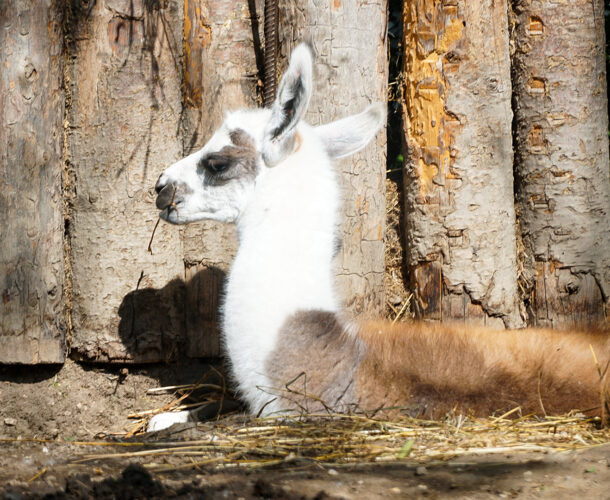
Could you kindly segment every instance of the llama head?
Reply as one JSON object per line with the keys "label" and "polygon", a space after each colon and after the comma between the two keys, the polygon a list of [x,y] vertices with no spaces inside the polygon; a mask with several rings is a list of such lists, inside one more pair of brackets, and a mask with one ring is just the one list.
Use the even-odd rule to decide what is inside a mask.
{"label": "llama head", "polygon": [[[241,110],[228,114],[221,126],[202,149],[172,165],[162,173],[155,187],[157,194],[156,204],[162,219],[175,224],[184,224],[204,219],[234,222],[239,218],[255,190],[257,178],[283,166],[300,146],[300,141],[307,140],[306,134],[299,134],[299,127],[308,106],[312,91],[312,55],[307,45],[301,44],[292,53],[289,66],[280,83],[276,99],[270,109]],[[375,135],[385,120],[384,107],[379,103],[370,106],[362,113],[312,129],[322,145],[308,161],[319,161],[319,154],[333,159],[348,156],[363,148]]]}

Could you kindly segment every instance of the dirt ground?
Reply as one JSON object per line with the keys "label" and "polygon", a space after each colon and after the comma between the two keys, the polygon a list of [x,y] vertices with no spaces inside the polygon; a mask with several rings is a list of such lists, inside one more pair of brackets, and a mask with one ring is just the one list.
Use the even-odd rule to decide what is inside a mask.
{"label": "dirt ground", "polygon": [[[176,366],[133,366],[128,368],[90,367],[69,361],[62,367],[32,368],[0,367],[0,499],[43,498],[212,498],[357,499],[396,498],[566,498],[585,494],[587,498],[610,499],[610,443],[577,451],[468,456],[423,464],[407,459],[390,462],[330,467],[304,460],[294,460],[268,468],[246,469],[211,464],[163,472],[149,472],[144,466],[185,463],[170,454],[158,457],[101,458],[82,462],[85,455],[119,451],[129,448],[122,442],[109,442],[114,433],[122,435],[135,424],[127,418],[130,413],[158,408],[171,400],[171,395],[147,395],[146,390],[155,387],[196,382],[209,365],[192,363],[188,371]],[[196,439],[200,430],[196,424],[185,424],[169,433],[149,437],[154,440]],[[92,441],[105,439],[103,446]]]}
{"label": "dirt ground", "polygon": [[[321,499],[328,498],[360,499],[405,498],[468,498],[477,499],[500,498],[571,498],[582,495],[592,499],[610,499],[610,470],[608,466],[610,451],[608,446],[583,452],[566,454],[481,457],[422,467],[414,464],[402,463],[322,469],[310,464],[279,467],[267,470],[193,470],[152,475],[132,458],[129,464],[98,461],[86,464],[69,464],[83,453],[82,446],[60,444],[25,443],[5,445],[0,462],[2,468],[0,494],[2,499],[37,498],[208,498],[214,499],[235,498]],[[46,474],[32,480],[35,474],[46,469]]]}

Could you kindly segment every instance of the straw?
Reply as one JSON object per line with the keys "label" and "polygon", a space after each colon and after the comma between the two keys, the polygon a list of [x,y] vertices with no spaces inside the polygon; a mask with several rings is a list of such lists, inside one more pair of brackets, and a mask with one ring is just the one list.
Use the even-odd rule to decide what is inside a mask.
{"label": "straw", "polygon": [[[154,442],[140,442],[143,449],[134,451],[130,449],[114,452],[86,454],[79,457],[75,463],[85,464],[93,461],[137,459],[151,471],[164,472],[194,468],[263,468],[308,463],[331,467],[378,463],[403,462],[422,464],[442,462],[458,457],[474,456],[483,454],[564,452],[597,446],[610,442],[610,429],[599,427],[600,419],[568,414],[563,416],[540,419],[525,417],[513,420],[506,418],[520,409],[516,408],[499,417],[486,419],[476,419],[466,416],[451,417],[443,421],[433,421],[404,417],[391,420],[372,418],[364,414],[320,414],[256,418],[240,414],[196,424],[195,429],[201,438],[195,440]],[[169,462],[161,465],[159,459]]]}

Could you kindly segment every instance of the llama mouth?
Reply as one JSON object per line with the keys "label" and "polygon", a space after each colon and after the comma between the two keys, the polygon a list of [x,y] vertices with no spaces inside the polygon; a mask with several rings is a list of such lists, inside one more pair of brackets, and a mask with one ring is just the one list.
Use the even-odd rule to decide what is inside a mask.
{"label": "llama mouth", "polygon": [[175,224],[180,224],[179,210],[178,210],[176,201],[172,205],[168,206],[160,211],[159,216],[163,220],[170,223]]}

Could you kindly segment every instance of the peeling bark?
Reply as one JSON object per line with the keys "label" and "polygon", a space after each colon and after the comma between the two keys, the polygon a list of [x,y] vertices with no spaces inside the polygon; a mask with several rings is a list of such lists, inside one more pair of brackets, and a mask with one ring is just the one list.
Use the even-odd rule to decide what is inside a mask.
{"label": "peeling bark", "polygon": [[[323,124],[361,111],[372,102],[387,102],[387,1],[359,4],[337,0],[332,2],[309,0],[305,2],[280,2],[279,34],[281,55],[285,62],[295,45],[306,40],[313,46],[315,56],[314,69],[314,90],[306,120],[313,125]],[[382,315],[385,306],[384,275],[385,178],[386,164],[386,135],[380,132],[375,139],[364,151],[337,164],[344,195],[344,222],[341,228],[343,243],[337,262],[336,274],[341,296],[345,298],[347,307],[355,314]]]}
{"label": "peeling bark", "polygon": [[487,0],[482,2],[418,0],[404,3],[404,59],[405,77],[403,118],[406,150],[404,176],[407,262],[415,297],[415,312],[422,318],[428,320],[457,320],[511,328],[523,326],[517,291],[515,217],[513,198],[510,65],[506,3]]}
{"label": "peeling bark", "polygon": [[525,248],[523,287],[528,291],[530,323],[541,326],[564,327],[579,323],[603,323],[610,292],[610,199],[607,98],[605,64],[604,8],[601,0],[550,1],[546,0],[513,0],[513,71],[517,197],[521,232]]}
{"label": "peeling bark", "polygon": [[15,0],[0,3],[0,214],[0,354],[0,363],[58,363],[64,361],[66,327],[64,293],[62,171],[62,127],[64,100],[62,89],[62,21],[63,3],[55,1],[32,2]]}
{"label": "peeling bark", "polygon": [[178,125],[181,112],[181,73],[182,3],[176,0],[159,3],[140,0],[107,0],[96,2],[90,11],[76,12],[71,27],[73,65],[69,70],[71,103],[68,115],[68,157],[75,193],[71,203],[70,238],[73,287],[72,306],[72,353],[76,358],[88,360],[150,362],[176,357],[184,343],[184,290],[181,234],[176,228],[161,223],[155,236],[152,255],[147,252],[147,245],[157,218],[153,187],[159,174],[183,155]]}
{"label": "peeling bark", "polygon": [[[187,155],[201,148],[221,124],[227,111],[257,106],[256,90],[258,79],[256,52],[259,47],[257,11],[262,13],[260,0],[256,9],[256,2],[234,2],[227,0],[184,0],[185,17],[184,28],[184,86],[183,90],[184,120],[182,124],[183,142],[183,154]],[[187,283],[187,302],[186,325],[188,342],[187,354],[195,357],[218,356],[220,352],[218,310],[224,277],[234,257],[237,245],[233,226],[211,221],[188,225],[184,229],[184,252]]]}

